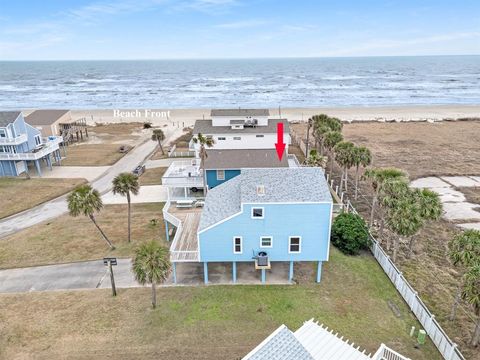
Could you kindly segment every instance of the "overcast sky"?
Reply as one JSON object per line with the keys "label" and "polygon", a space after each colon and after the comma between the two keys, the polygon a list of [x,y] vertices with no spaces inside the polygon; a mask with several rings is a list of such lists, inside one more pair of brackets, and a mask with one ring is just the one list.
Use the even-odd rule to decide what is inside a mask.
{"label": "overcast sky", "polygon": [[355,1],[291,0],[112,0],[101,1],[89,0],[0,0],[0,60],[85,59],[151,59],[293,57],[363,56],[480,54],[480,1],[458,0],[415,1],[405,0],[378,1],[360,0]]}

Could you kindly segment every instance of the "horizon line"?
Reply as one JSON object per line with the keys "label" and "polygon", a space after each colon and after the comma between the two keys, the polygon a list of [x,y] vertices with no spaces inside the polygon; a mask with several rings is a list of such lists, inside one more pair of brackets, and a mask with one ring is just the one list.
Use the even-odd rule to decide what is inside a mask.
{"label": "horizon line", "polygon": [[202,61],[207,60],[211,61],[226,60],[277,60],[300,59],[339,59],[362,58],[397,58],[420,57],[457,57],[476,56],[480,56],[480,52],[479,54],[442,54],[420,55],[370,55],[348,56],[295,56],[273,57],[220,57],[176,58],[175,57],[169,58],[135,58],[127,59],[129,58],[119,59],[110,58],[88,59],[0,59],[0,62],[50,62],[73,61],[71,62],[80,61]]}

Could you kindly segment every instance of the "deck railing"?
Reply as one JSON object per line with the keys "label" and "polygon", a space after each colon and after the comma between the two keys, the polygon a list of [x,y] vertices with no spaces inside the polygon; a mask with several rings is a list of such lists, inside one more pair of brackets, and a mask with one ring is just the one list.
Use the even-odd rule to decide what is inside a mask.
{"label": "deck railing", "polygon": [[176,161],[172,162],[168,169],[162,177],[162,184],[166,185],[184,187],[196,187],[200,188],[203,187],[203,179],[202,172],[199,168],[198,159],[191,159],[193,160],[181,161]]}
{"label": "deck railing", "polygon": [[195,262],[199,260],[198,251],[182,251],[174,250],[177,246],[179,240],[181,236],[183,230],[182,221],[170,213],[169,214],[168,210],[171,205],[171,201],[169,199],[165,204],[163,210],[163,215],[164,219],[176,227],[175,235],[170,247],[170,262]]}
{"label": "deck railing", "polygon": [[12,138],[0,138],[0,145],[18,145],[24,143],[28,141],[28,137],[27,134],[21,134],[17,136]]}
{"label": "deck railing", "polygon": [[54,151],[59,150],[59,144],[63,141],[62,137],[52,138],[46,141],[43,148],[35,152],[21,153],[14,154],[10,153],[4,153],[0,154],[0,160],[37,160],[52,153]]}
{"label": "deck railing", "polygon": [[380,348],[377,351],[373,356],[372,359],[375,360],[410,360],[410,359],[396,352],[385,345],[385,344],[381,344]]}

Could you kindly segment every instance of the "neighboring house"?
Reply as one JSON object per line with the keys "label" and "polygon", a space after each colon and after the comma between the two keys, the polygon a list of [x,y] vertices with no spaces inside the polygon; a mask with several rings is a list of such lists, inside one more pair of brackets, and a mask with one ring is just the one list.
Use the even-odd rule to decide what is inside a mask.
{"label": "neighboring house", "polygon": [[[211,119],[197,120],[194,127],[193,132],[194,137],[200,133],[205,136],[213,138],[215,143],[211,149],[275,149],[275,144],[277,141],[277,123],[283,123],[284,140],[286,144],[286,153],[288,153],[288,146],[290,143],[289,124],[287,119],[269,119],[269,111],[266,109],[221,109],[211,111]],[[192,141],[190,144],[190,149],[198,152],[200,146]]]}
{"label": "neighboring house", "polygon": [[[193,132],[194,137],[200,133],[204,136],[214,138],[214,145],[207,149],[207,157],[205,167],[207,174],[207,188],[210,189],[232,178],[240,173],[241,168],[296,167],[300,165],[294,154],[283,156],[281,162],[276,154],[275,145],[277,141],[277,124],[282,122],[284,141],[286,145],[285,151],[288,155],[288,146],[290,142],[289,125],[287,119],[269,119],[269,111],[265,109],[225,109],[211,111],[211,119],[205,120],[196,120]],[[188,198],[193,196],[192,192],[203,189],[203,173],[199,156],[200,145],[192,140],[189,145],[191,151],[195,151],[195,159],[187,161],[174,161],[167,170],[162,178],[162,184],[168,186],[169,198],[173,199]]]}
{"label": "neighboring house", "polygon": [[303,324],[297,331],[293,332],[288,329],[285,325],[282,325],[269,336],[253,350],[242,359],[245,360],[373,360],[410,360],[382,344],[375,354],[366,354],[364,349],[362,352],[359,347],[341,337],[337,334],[312,319]]}
{"label": "neighboring house", "polygon": [[75,140],[75,136],[77,141],[84,137],[88,137],[88,131],[86,123],[86,119],[72,120],[71,110],[37,110],[26,116],[24,121],[41,131],[43,137],[54,136],[62,136],[65,143],[68,143]]}
{"label": "neighboring house", "polygon": [[294,262],[315,262],[317,266],[316,282],[320,282],[322,263],[329,258],[330,235],[332,215],[332,198],[322,169],[318,168],[301,167],[295,168],[243,169],[240,174],[209,191],[202,211],[189,214],[181,221],[167,211],[163,213],[165,220],[176,226],[177,230],[170,249],[174,270],[176,262],[203,262],[204,270],[204,280],[208,284],[208,262],[228,262],[232,264],[232,282],[236,282],[236,262],[248,262],[260,272],[262,282],[266,282],[266,271],[274,267],[276,262],[289,262],[289,281],[293,279]]}
{"label": "neighboring house", "polygon": [[0,113],[0,176],[18,176],[23,173],[28,171],[28,163],[33,163],[36,168],[38,175],[41,176],[41,164],[46,163],[51,169],[52,163],[61,161],[61,157],[59,147],[63,140],[61,136],[55,136],[43,137],[40,131],[26,122],[21,112],[17,111],[4,111]]}
{"label": "neighboring house", "polygon": [[206,175],[208,188],[211,189],[240,174],[241,169],[256,168],[266,168],[289,167],[289,163],[286,156],[279,160],[275,150],[271,149],[247,149],[243,150],[209,150],[205,165]]}

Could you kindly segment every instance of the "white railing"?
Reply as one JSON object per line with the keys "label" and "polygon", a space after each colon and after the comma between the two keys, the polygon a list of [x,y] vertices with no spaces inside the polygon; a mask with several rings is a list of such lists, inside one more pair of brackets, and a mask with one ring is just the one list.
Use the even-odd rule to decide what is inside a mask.
{"label": "white railing", "polygon": [[396,352],[388,347],[384,344],[382,343],[380,347],[377,351],[373,356],[372,359],[375,360],[410,360],[410,359]]}
{"label": "white railing", "polygon": [[202,173],[198,166],[199,160],[197,159],[193,159],[189,161],[174,161],[169,167],[165,173],[162,177],[162,184],[166,185],[184,187],[195,187],[202,188],[204,183]]}
{"label": "white railing", "polygon": [[301,166],[300,162],[299,162],[297,157],[295,156],[297,155],[292,154],[288,154],[288,160],[289,160],[293,161],[296,166],[299,167]]}
{"label": "white railing", "polygon": [[170,262],[193,262],[199,260],[198,255],[198,251],[180,251],[174,250],[177,246],[177,245],[182,233],[182,224],[181,220],[175,217],[175,216],[168,212],[171,202],[169,199],[164,206],[163,211],[162,209],[164,219],[172,224],[176,227],[175,235],[170,247]]}
{"label": "white railing", "polygon": [[28,137],[27,134],[22,134],[13,138],[0,138],[0,145],[18,145],[24,143],[28,141]]}
{"label": "white railing", "polygon": [[64,140],[60,137],[48,142],[47,142],[43,148],[35,152],[24,153],[10,154],[11,153],[4,154],[0,154],[0,160],[37,160],[52,153],[53,152],[59,149],[59,144]]}
{"label": "white railing", "polygon": [[[465,358],[461,353],[456,343],[453,342],[438,323],[433,315],[418,295],[418,294],[405,278],[400,270],[398,269],[389,256],[383,249],[379,243],[369,231],[369,236],[371,240],[371,251],[377,261],[402,297],[423,327],[445,360],[465,360]],[[352,213],[359,214],[349,200],[342,204],[345,210]],[[342,194],[338,195],[338,187],[334,188],[333,181],[330,184],[333,191],[343,200]],[[395,357],[391,358],[386,357],[385,360],[398,360]]]}

